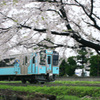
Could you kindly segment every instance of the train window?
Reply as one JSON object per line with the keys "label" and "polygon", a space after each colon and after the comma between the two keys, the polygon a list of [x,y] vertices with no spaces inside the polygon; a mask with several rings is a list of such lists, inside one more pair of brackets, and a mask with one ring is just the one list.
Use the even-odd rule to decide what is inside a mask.
{"label": "train window", "polygon": [[27,56],[25,56],[25,64],[27,64]]}
{"label": "train window", "polygon": [[58,65],[58,61],[59,55],[58,54],[54,54],[53,57],[53,65],[56,66]]}
{"label": "train window", "polygon": [[48,64],[51,64],[51,60],[49,55],[48,58]]}
{"label": "train window", "polygon": [[46,63],[46,56],[45,52],[41,51],[40,54],[40,65],[45,65]]}
{"label": "train window", "polygon": [[33,63],[35,63],[35,57],[33,57]]}
{"label": "train window", "polygon": [[0,67],[10,67],[14,65],[15,59],[16,58],[7,58],[9,59],[4,59],[0,61]]}
{"label": "train window", "polygon": [[3,60],[1,60],[0,63],[0,67],[5,67],[6,65],[5,61]]}
{"label": "train window", "polygon": [[25,56],[22,56],[22,65],[25,65]]}
{"label": "train window", "polygon": [[0,67],[2,67],[2,62],[0,60]]}

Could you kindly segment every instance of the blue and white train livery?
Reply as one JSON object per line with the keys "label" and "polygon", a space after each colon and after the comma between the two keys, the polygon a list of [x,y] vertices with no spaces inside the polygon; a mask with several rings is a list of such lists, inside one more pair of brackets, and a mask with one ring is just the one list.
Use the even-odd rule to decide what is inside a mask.
{"label": "blue and white train livery", "polygon": [[58,63],[59,55],[56,51],[50,50],[42,50],[42,51],[34,53],[25,54],[21,55],[12,56],[8,58],[4,59],[0,61],[0,80],[20,80],[23,82],[21,83],[26,83],[26,81],[29,81],[31,83],[35,83],[39,82],[44,83],[42,82],[47,82],[55,80],[55,76],[58,75],[59,75],[59,70]]}

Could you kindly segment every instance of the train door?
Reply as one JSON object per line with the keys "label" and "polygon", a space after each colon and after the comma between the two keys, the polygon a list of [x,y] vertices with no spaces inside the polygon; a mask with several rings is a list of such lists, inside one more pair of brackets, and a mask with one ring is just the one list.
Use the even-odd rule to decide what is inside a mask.
{"label": "train door", "polygon": [[47,72],[52,72],[52,55],[47,55]]}
{"label": "train door", "polygon": [[27,67],[28,67],[27,64],[27,56],[23,57],[23,62],[21,68],[21,74],[23,75],[27,75],[28,70]]}
{"label": "train door", "polygon": [[28,67],[28,74],[31,74],[35,73],[35,56],[33,57],[32,58],[30,62],[30,65]]}

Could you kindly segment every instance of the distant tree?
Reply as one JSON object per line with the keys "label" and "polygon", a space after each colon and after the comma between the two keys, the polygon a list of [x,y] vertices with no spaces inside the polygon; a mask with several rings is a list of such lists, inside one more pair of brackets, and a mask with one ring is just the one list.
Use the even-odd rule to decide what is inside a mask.
{"label": "distant tree", "polygon": [[78,50],[77,60],[79,64],[80,63],[84,68],[84,65],[87,61],[88,59],[86,57],[87,52],[88,53],[85,48],[80,49],[82,50]]}
{"label": "distant tree", "polygon": [[66,70],[65,70],[68,65],[66,61],[64,60],[66,59],[64,59],[61,64],[60,67],[60,76],[64,76],[66,74]]}
{"label": "distant tree", "polygon": [[75,74],[75,70],[77,67],[76,60],[75,62],[74,57],[69,57],[67,61],[67,63],[64,59],[62,62],[60,66],[60,76],[68,75],[69,76],[73,76]]}
{"label": "distant tree", "polygon": [[76,56],[77,60],[77,62],[80,66],[81,69],[82,67],[82,76],[86,75],[85,74],[84,71],[87,65],[86,66],[88,59],[89,61],[89,57],[87,57],[85,56],[89,53],[85,50],[87,49],[83,47],[79,50],[78,51],[78,55]]}
{"label": "distant tree", "polygon": [[74,57],[69,57],[67,61],[68,63],[68,65],[65,70],[66,70],[66,72],[69,76],[73,76],[75,74],[75,70],[77,67],[76,60],[75,62]]}
{"label": "distant tree", "polygon": [[96,56],[92,56],[90,59],[90,64],[91,62],[90,69],[90,76],[100,76],[100,56],[98,55],[94,55]]}

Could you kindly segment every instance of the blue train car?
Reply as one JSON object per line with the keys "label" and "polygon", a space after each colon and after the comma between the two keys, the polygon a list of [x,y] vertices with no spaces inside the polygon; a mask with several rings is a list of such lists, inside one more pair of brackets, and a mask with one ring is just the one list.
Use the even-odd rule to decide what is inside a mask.
{"label": "blue train car", "polygon": [[43,50],[39,52],[26,54],[22,55],[12,56],[6,59],[4,59],[1,61],[0,62],[0,80],[20,80],[23,82],[21,83],[26,83],[26,81],[29,81],[31,83],[35,83],[39,82],[44,83],[42,82],[47,82],[55,80],[55,76],[58,75],[59,75],[59,68],[58,63],[59,55],[56,51],[50,50]]}

